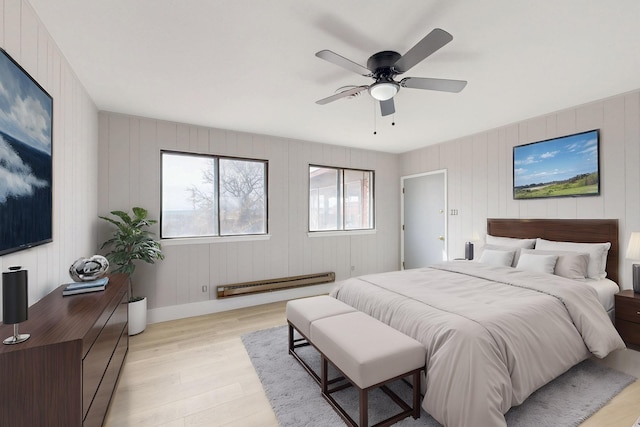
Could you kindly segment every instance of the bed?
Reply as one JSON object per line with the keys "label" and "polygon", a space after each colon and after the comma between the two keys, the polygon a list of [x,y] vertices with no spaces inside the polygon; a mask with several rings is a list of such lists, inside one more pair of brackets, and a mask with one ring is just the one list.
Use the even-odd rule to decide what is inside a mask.
{"label": "bed", "polygon": [[[340,282],[332,292],[333,296],[382,321],[423,343],[427,351],[422,407],[444,426],[506,426],[504,415],[512,406],[518,405],[537,389],[592,355],[602,357],[625,346],[612,324],[594,287],[580,281],[513,268],[468,261],[454,261],[430,267],[357,277]],[[553,241],[594,243],[611,242],[606,264],[608,279],[617,281],[618,245],[617,220],[539,220],[487,219],[487,234],[520,239],[537,237]]]}

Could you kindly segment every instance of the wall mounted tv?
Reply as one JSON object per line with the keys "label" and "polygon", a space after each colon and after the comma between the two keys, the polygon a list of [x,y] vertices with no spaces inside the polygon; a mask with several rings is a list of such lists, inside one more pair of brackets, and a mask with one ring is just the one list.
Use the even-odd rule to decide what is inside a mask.
{"label": "wall mounted tv", "polygon": [[599,129],[551,139],[513,147],[513,199],[527,199],[559,197],[600,196],[599,147]]}
{"label": "wall mounted tv", "polygon": [[0,255],[25,249],[52,241],[52,118],[53,102],[51,96],[15,61],[2,49],[0,49]]}

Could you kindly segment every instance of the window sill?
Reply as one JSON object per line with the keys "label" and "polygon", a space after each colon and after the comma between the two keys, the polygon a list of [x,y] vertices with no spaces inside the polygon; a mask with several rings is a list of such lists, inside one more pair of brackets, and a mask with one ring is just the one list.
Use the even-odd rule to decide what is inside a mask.
{"label": "window sill", "polygon": [[308,237],[312,238],[319,237],[334,237],[338,236],[340,237],[360,235],[369,235],[376,234],[376,229],[368,229],[366,230],[351,230],[329,231],[315,231],[307,233]]}
{"label": "window sill", "polygon": [[227,243],[236,242],[259,241],[270,240],[270,234],[263,234],[261,235],[229,236],[211,237],[174,238],[166,239],[161,239],[161,245],[166,246],[194,245],[199,244],[208,244]]}

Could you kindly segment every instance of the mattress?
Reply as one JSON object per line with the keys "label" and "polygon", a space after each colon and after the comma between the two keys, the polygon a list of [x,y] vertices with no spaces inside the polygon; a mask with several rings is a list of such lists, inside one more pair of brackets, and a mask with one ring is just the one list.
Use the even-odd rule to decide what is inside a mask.
{"label": "mattress", "polygon": [[592,288],[596,291],[598,300],[607,312],[611,312],[614,308],[614,295],[620,291],[619,287],[616,283],[609,279],[605,279],[597,280],[586,279],[580,282],[585,284]]}

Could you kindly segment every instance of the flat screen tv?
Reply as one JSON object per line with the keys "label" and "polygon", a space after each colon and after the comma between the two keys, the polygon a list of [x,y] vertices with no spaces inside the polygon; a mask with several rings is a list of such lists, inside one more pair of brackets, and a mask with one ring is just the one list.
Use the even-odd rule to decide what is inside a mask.
{"label": "flat screen tv", "polygon": [[599,147],[599,129],[551,139],[513,147],[513,199],[534,199],[539,198],[562,197],[596,196],[600,194]]}
{"label": "flat screen tv", "polygon": [[0,49],[0,255],[25,249],[52,241],[52,118],[53,102],[51,96],[17,63],[4,50]]}

